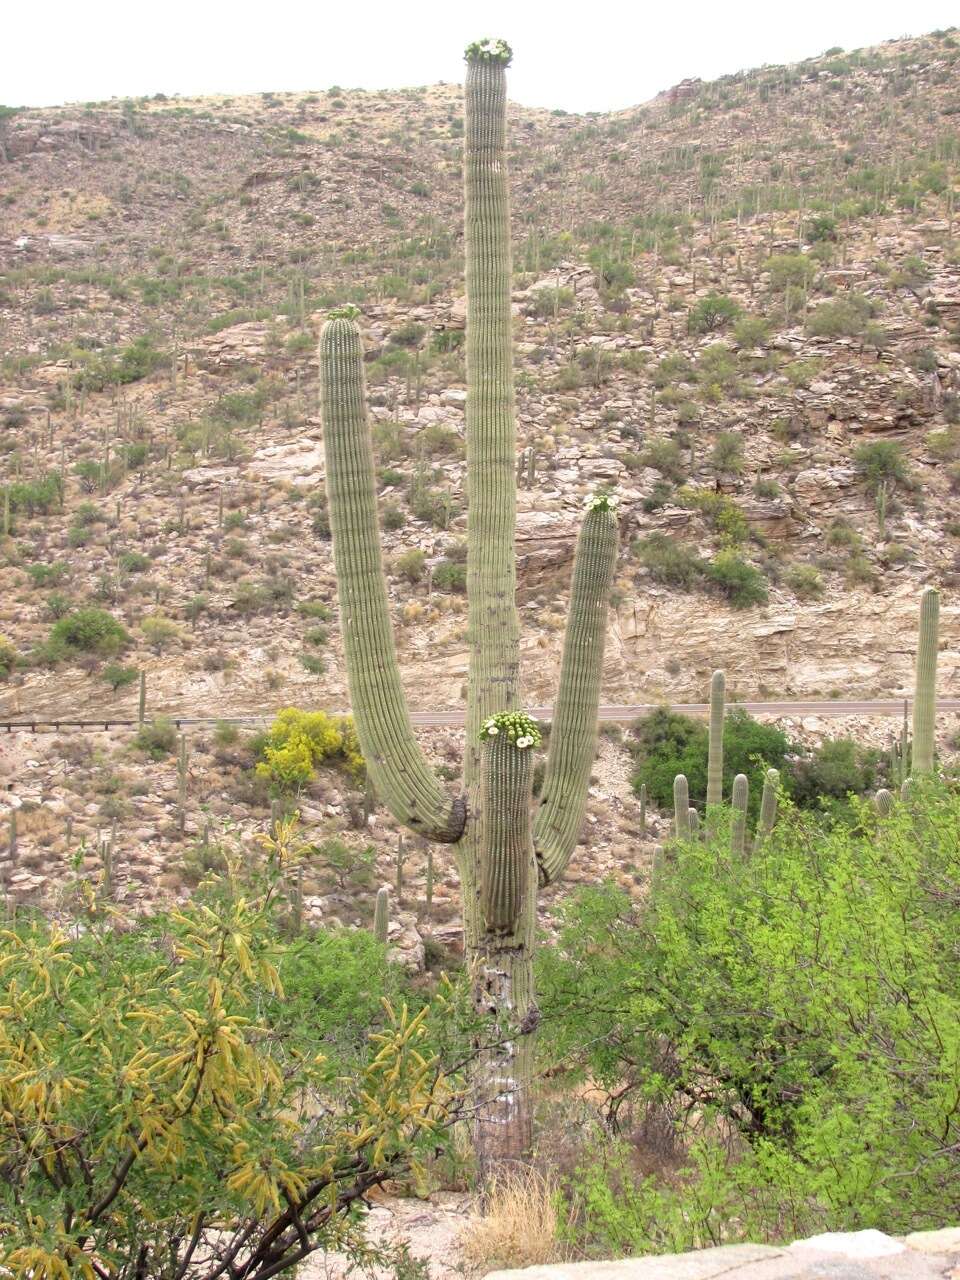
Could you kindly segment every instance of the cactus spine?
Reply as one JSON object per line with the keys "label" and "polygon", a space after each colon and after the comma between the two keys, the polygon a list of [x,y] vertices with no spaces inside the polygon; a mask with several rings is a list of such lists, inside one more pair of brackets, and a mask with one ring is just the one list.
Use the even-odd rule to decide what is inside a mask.
{"label": "cactus spine", "polygon": [[675,778],[673,787],[674,801],[674,835],[679,841],[690,837],[690,823],[689,816],[690,810],[688,781],[685,775],[679,773]]}
{"label": "cactus spine", "polygon": [[927,587],[922,594],[916,667],[911,772],[916,775],[933,773],[934,764],[936,709],[936,675],[939,621],[939,593],[936,589]]}
{"label": "cactus spine", "polygon": [[532,1031],[537,1022],[533,977],[537,888],[561,877],[579,838],[594,751],[608,600],[619,534],[610,498],[600,496],[590,504],[578,540],[558,695],[540,803],[531,822],[532,744],[518,745],[527,735],[491,734],[484,726],[520,706],[515,546],[517,463],[512,351],[510,235],[506,157],[506,69],[511,53],[504,43],[484,41],[467,49],[464,179],[467,306],[467,490],[469,494],[467,580],[469,657],[467,727],[463,794],[450,797],[416,744],[399,676],[379,544],[374,464],[364,401],[363,356],[359,330],[350,310],[333,313],[321,333],[319,359],[328,498],[351,704],[360,744],[380,799],[401,824],[427,839],[454,844],[463,889],[465,942],[475,1009],[493,1025],[476,1070],[475,1143],[483,1180],[500,1166],[525,1158],[532,1140]]}
{"label": "cactus spine", "polygon": [[385,885],[378,890],[375,907],[373,932],[377,941],[385,945],[388,939],[389,925],[389,888]]}
{"label": "cactus spine", "polygon": [[749,793],[749,783],[747,777],[741,773],[734,778],[732,791],[731,846],[731,852],[734,857],[742,858],[745,853],[745,841],[746,823]]}
{"label": "cactus spine", "polygon": [[722,804],[723,798],[723,738],[725,703],[725,678],[723,670],[718,670],[713,673],[711,681],[706,810],[709,815],[711,809]]}

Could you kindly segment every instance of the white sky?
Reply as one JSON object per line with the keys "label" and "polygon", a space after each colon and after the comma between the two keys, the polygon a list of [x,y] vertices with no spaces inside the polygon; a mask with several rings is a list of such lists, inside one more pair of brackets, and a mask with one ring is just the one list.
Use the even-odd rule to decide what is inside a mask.
{"label": "white sky", "polygon": [[710,78],[755,66],[796,61],[837,45],[850,49],[909,34],[921,34],[960,21],[956,0],[710,0],[483,0],[310,0],[160,0],[152,5],[129,0],[9,0],[1,25],[0,104],[39,105],[129,96],[307,90],[340,86],[379,89],[461,79],[463,46],[474,38],[503,36],[514,48],[510,96],[523,104],[579,111],[616,109],[640,103],[687,76]]}

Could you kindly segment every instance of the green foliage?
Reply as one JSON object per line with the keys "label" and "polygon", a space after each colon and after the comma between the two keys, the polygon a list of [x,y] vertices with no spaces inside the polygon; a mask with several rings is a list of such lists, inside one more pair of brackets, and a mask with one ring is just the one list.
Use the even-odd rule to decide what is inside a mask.
{"label": "green foliage", "polygon": [[887,782],[887,759],[885,753],[873,748],[864,747],[851,738],[827,738],[809,756],[796,759],[789,766],[789,790],[794,803],[801,807],[816,808],[820,803],[845,802],[850,795],[865,796]]}
{"label": "green foliage", "polygon": [[59,661],[82,653],[100,656],[113,656],[129,643],[130,637],[122,625],[109,612],[91,607],[84,607],[76,610],[59,619],[52,628],[46,647],[47,656],[53,661]]}
{"label": "green foliage", "polygon": [[716,471],[730,474],[741,474],[745,466],[743,437],[739,432],[731,431],[722,431],[716,438],[710,457],[710,464]]}
{"label": "green foliage", "polygon": [[807,288],[816,275],[818,268],[816,261],[802,254],[783,254],[772,256],[765,266],[770,275],[771,288],[781,292],[791,286],[799,288]]}
{"label": "green foliage", "polygon": [[93,885],[79,882],[83,929],[70,929],[22,914],[0,936],[0,969],[9,1006],[0,1025],[0,1147],[4,1172],[0,1185],[0,1265],[16,1280],[73,1276],[93,1280],[92,1257],[119,1274],[162,1280],[191,1255],[212,1269],[200,1232],[203,1223],[215,1224],[211,1240],[235,1239],[234,1263],[252,1280],[292,1269],[303,1256],[303,1244],[345,1252],[355,1266],[398,1264],[396,1257],[364,1245],[361,1224],[351,1207],[367,1189],[403,1172],[435,1146],[446,1119],[445,1096],[457,1105],[431,1048],[427,1005],[411,1017],[404,984],[369,935],[344,931],[283,941],[287,914],[284,878],[302,856],[285,823],[274,839],[263,839],[265,856],[228,848],[228,873],[180,909],[121,922],[102,916]]}
{"label": "green foliage", "polygon": [[463,563],[450,559],[444,559],[435,567],[433,575],[433,585],[437,590],[456,594],[466,594],[466,567]]}
{"label": "green foliage", "polygon": [[806,327],[807,333],[811,336],[833,337],[842,336],[857,337],[864,333],[868,321],[874,313],[873,304],[864,295],[851,294],[829,302],[822,303],[808,315]]}
{"label": "green foliage", "polygon": [[105,665],[101,674],[103,678],[115,692],[139,680],[139,669],[132,667],[127,667],[114,663]]}
{"label": "green foliage", "polygon": [[350,717],[336,719],[321,711],[306,712],[288,706],[279,712],[261,746],[262,758],[255,767],[258,776],[265,778],[280,791],[298,790],[313,780],[316,766],[323,761],[340,760],[354,774],[362,772],[363,762]]}
{"label": "green foliage", "polygon": [[158,760],[170,755],[176,750],[178,741],[178,729],[172,720],[161,716],[143,724],[140,728],[134,740],[134,746],[154,760]]}
{"label": "green foliage", "polygon": [[[569,1064],[613,1096],[634,1094],[661,1116],[673,1141],[692,1139],[686,1169],[677,1180],[631,1179],[596,1159],[578,1173],[581,1245],[611,1252],[693,1247],[741,1238],[781,1240],[822,1230],[880,1228],[894,1234],[938,1226],[960,1213],[958,1078],[960,1071],[960,956],[957,952],[960,792],[931,780],[881,820],[867,802],[856,808],[856,822],[834,824],[784,805],[775,831],[747,858],[731,858],[723,832],[714,843],[691,842],[676,849],[642,908],[612,886],[588,891],[567,907],[558,946],[539,953],[544,1060]],[[698,1136],[686,1130],[694,1098]]]}
{"label": "green foliage", "polygon": [[180,637],[181,631],[179,627],[169,619],[158,613],[144,618],[140,624],[140,629],[145,639],[157,653],[161,653],[174,640]]}
{"label": "green foliage", "polygon": [[732,547],[722,549],[705,567],[706,579],[717,588],[731,606],[737,609],[745,609],[765,602],[769,596],[764,577],[760,570],[739,555]]}
{"label": "green foliage", "polygon": [[755,347],[761,345],[769,335],[771,325],[765,317],[756,315],[743,315],[736,321],[733,331],[735,340],[740,347]]}
{"label": "green foliage", "polygon": [[[708,752],[708,729],[703,721],[661,707],[632,724],[628,745],[636,761],[631,780],[635,793],[646,783],[648,797],[664,809],[672,808],[674,779],[679,772],[687,776],[691,803],[702,809],[706,796]],[[764,772],[767,767],[782,768],[790,747],[788,739],[777,727],[761,724],[740,709],[734,709],[725,716],[723,738],[723,795],[729,797],[734,777],[741,772],[749,778],[751,814],[758,812]]]}
{"label": "green foliage", "polygon": [[870,492],[876,493],[882,483],[908,485],[911,479],[909,467],[901,447],[895,440],[877,440],[864,443],[857,447],[853,455],[854,466]]}
{"label": "green foliage", "polygon": [[31,517],[36,514],[47,514],[60,505],[62,492],[62,483],[59,473],[47,472],[42,477],[10,484],[7,488],[11,513],[22,512]]}
{"label": "green foliage", "polygon": [[632,548],[643,567],[647,569],[654,581],[692,591],[701,581],[705,563],[691,547],[663,533],[655,532],[635,543]]}
{"label": "green foliage", "polygon": [[99,391],[110,385],[122,385],[137,381],[169,363],[169,357],[154,345],[154,338],[150,335],[143,335],[116,353],[106,352],[96,356],[89,356],[74,380],[76,387]]}
{"label": "green foliage", "polygon": [[0,680],[6,680],[15,666],[19,655],[15,647],[6,636],[0,634]]}
{"label": "green foliage", "polygon": [[55,561],[50,563],[38,563],[27,566],[27,571],[32,583],[36,587],[59,586],[69,574],[69,565],[63,561]]}
{"label": "green foliage", "polygon": [[732,321],[737,319],[741,314],[742,308],[735,300],[724,294],[711,293],[700,299],[691,309],[688,318],[688,330],[694,334],[702,334],[717,331],[724,328]]}
{"label": "green foliage", "polygon": [[423,579],[426,569],[426,557],[424,552],[418,548],[412,548],[400,554],[394,563],[394,572],[412,585]]}
{"label": "green foliage", "polygon": [[813,565],[805,564],[798,564],[791,567],[787,574],[786,579],[788,585],[800,599],[813,600],[822,598],[824,591],[824,584],[820,573]]}

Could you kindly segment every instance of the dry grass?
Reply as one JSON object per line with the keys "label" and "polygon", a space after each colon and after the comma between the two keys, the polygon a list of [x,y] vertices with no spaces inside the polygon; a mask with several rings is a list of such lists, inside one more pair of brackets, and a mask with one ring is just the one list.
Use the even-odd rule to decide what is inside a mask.
{"label": "dry grass", "polygon": [[562,1261],[566,1252],[559,1238],[560,1221],[557,1204],[557,1185],[553,1178],[528,1169],[502,1175],[489,1190],[485,1215],[471,1218],[461,1237],[462,1256],[467,1266],[479,1274],[495,1269],[518,1268]]}

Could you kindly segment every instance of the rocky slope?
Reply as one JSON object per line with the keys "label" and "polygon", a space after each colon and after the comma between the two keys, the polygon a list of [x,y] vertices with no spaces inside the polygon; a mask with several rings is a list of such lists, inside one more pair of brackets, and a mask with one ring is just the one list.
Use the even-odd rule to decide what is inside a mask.
{"label": "rocky slope", "polygon": [[[610,702],[699,697],[717,664],[737,695],[899,695],[909,689],[919,585],[957,581],[960,469],[960,258],[956,220],[960,39],[947,33],[674,88],[641,108],[599,117],[511,108],[520,479],[519,553],[526,687],[531,702],[550,701],[559,661],[572,542],[584,496],[601,484],[620,490],[624,547],[611,615],[605,695]],[[150,712],[258,714],[289,704],[342,708],[346,701],[325,510],[314,340],[326,307],[351,300],[362,308],[401,663],[415,707],[456,707],[466,673],[461,565],[464,518],[460,89],[442,85],[398,93],[347,91],[89,104],[0,115],[0,458],[7,490],[0,569],[0,628],[19,659],[0,688],[0,715],[134,713],[136,685],[112,691],[97,660],[40,660],[55,617],[86,603],[110,610],[132,637],[121,663],[146,672]],[[118,821],[136,855],[164,863],[173,783],[107,735],[93,749],[125,777]],[[22,790],[33,758],[51,798],[63,753],[48,741],[3,743],[5,776]],[[262,797],[204,783],[204,743],[194,750],[194,784],[216,814],[263,819]],[[960,613],[946,592],[942,689],[957,694]],[[89,797],[78,831],[109,825],[111,807]],[[628,820],[594,846],[629,860]],[[597,795],[596,808],[625,809],[623,786]],[[72,765],[84,789],[103,762]]]}

